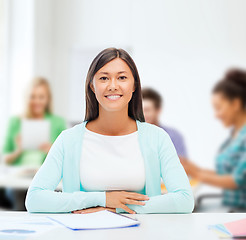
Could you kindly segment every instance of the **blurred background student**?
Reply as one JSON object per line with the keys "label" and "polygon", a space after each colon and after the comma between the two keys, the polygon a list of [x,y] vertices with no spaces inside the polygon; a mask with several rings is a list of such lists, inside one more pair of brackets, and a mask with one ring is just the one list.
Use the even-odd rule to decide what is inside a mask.
{"label": "blurred background student", "polygon": [[[3,148],[4,159],[5,163],[12,165],[22,165],[41,166],[52,144],[60,133],[66,128],[66,124],[64,119],[60,117],[53,114],[52,109],[52,96],[49,84],[47,80],[41,77],[33,79],[28,93],[26,106],[25,107],[25,113],[21,116],[15,116],[10,119],[4,143]],[[46,142],[40,145],[39,149],[22,151],[20,129],[21,131],[21,118],[28,119],[47,119],[50,123],[50,142]]]}
{"label": "blurred background student", "polygon": [[187,152],[185,142],[183,137],[181,133],[177,130],[168,126],[161,124],[159,120],[161,112],[163,107],[163,103],[162,96],[155,90],[151,88],[142,88],[143,105],[143,109],[146,122],[157,125],[158,126],[164,129],[169,135],[174,145],[178,155],[181,158],[187,158]]}
{"label": "blurred background student", "polygon": [[[42,164],[52,144],[60,133],[66,128],[66,124],[65,120],[61,117],[54,115],[52,109],[52,95],[50,87],[48,81],[42,77],[38,77],[33,79],[29,87],[26,98],[26,104],[24,113],[20,116],[14,116],[10,118],[2,150],[4,163],[11,166],[21,166],[39,168]],[[22,146],[21,125],[22,119],[26,119],[39,120],[44,119],[49,121],[50,125],[50,142],[45,142],[40,145],[38,149],[28,150],[23,150]],[[13,205],[16,199],[12,190],[8,190],[8,195]],[[25,194],[23,192],[23,197]]]}
{"label": "blurred background student", "polygon": [[[171,139],[175,147],[177,153],[180,159],[185,160],[188,158],[186,146],[184,139],[181,133],[176,129],[172,127],[164,125],[159,121],[160,117],[163,107],[163,102],[161,94],[160,94],[155,90],[154,89],[149,87],[146,87],[142,89],[143,109],[144,114],[146,123],[147,122],[156,125],[162,128],[167,132]],[[197,186],[199,182],[195,179],[194,179],[189,176],[189,179],[190,183],[193,188]],[[161,183],[161,190],[163,194],[167,192],[167,190],[162,180]]]}
{"label": "blurred background student", "polygon": [[216,159],[216,171],[204,169],[187,160],[182,162],[185,169],[188,174],[202,182],[215,186],[223,188],[223,193],[222,204],[230,207],[231,211],[242,212],[246,212],[246,70],[232,69],[225,74],[224,78],[215,85],[212,96],[212,101],[216,117],[222,122],[225,127],[230,127],[230,135],[221,146],[218,151]]}

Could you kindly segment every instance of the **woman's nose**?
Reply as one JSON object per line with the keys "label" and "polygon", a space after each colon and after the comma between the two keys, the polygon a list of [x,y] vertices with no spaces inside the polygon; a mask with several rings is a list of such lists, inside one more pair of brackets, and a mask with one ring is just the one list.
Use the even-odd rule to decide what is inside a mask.
{"label": "woman's nose", "polygon": [[111,79],[113,80],[109,81],[109,85],[108,88],[112,90],[118,89],[116,88],[118,87],[117,80],[115,79]]}

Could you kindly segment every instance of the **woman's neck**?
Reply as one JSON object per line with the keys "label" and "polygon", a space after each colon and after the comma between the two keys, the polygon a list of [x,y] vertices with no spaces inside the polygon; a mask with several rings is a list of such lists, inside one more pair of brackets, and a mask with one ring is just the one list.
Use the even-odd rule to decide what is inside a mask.
{"label": "woman's neck", "polygon": [[242,112],[241,115],[240,113],[234,124],[233,136],[236,136],[237,134],[246,123],[246,112]]}
{"label": "woman's neck", "polygon": [[100,133],[108,135],[123,135],[131,133],[137,130],[137,127],[135,121],[128,116],[128,108],[126,109],[121,110],[123,111],[113,111],[111,112],[103,110],[105,109],[100,109],[98,118],[95,120],[92,128],[98,132],[100,131]]}
{"label": "woman's neck", "polygon": [[32,114],[32,118],[35,119],[43,119],[45,115],[46,114],[42,113],[40,114]]}

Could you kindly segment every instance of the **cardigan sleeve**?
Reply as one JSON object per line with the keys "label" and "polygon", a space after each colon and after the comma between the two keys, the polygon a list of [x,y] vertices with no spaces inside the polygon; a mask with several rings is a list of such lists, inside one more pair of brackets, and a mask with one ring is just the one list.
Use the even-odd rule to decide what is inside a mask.
{"label": "cardigan sleeve", "polygon": [[[182,164],[181,164],[174,146],[169,136],[163,129],[159,129],[158,144],[158,153],[160,161],[161,176],[165,185],[167,189],[168,193],[162,195],[152,196],[146,201],[144,206],[136,205],[126,205],[131,209],[137,213],[191,213],[194,208],[194,199],[191,187],[187,176]],[[122,212],[122,209],[117,209],[118,213]]]}
{"label": "cardigan sleeve", "polygon": [[47,155],[45,160],[43,164],[34,177],[30,186],[28,190],[25,202],[25,205],[29,213],[30,212],[51,212],[55,213],[70,212],[76,210],[97,206],[101,206],[105,207],[106,199],[105,192],[87,192],[79,191],[71,193],[63,192],[56,192],[55,190],[62,178],[63,166],[64,150],[63,143],[64,131],[63,131],[56,139]]}

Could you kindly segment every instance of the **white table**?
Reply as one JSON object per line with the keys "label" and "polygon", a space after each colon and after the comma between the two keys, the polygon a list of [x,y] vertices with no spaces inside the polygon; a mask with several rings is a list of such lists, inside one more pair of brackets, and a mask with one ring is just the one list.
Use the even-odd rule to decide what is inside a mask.
{"label": "white table", "polygon": [[[10,166],[0,165],[0,187],[5,188],[11,188],[17,190],[24,190],[26,191],[30,185],[33,178],[35,174],[35,170],[37,171],[39,169],[36,169],[30,167],[14,166]],[[56,190],[62,190],[62,182],[60,182]]]}
{"label": "white table", "polygon": [[[216,235],[206,227],[211,224],[223,223],[240,219],[246,218],[246,213],[194,213],[192,214],[137,214],[135,215],[125,214],[130,217],[137,218],[141,223],[139,227],[104,230],[91,230],[73,231],[63,227],[59,227],[58,229],[54,229],[39,236],[31,239],[46,239],[44,240],[53,239],[64,240],[70,239],[77,240],[75,239],[110,240],[124,240],[128,239],[144,240],[165,239],[172,240],[176,239],[183,240],[208,240],[218,239]],[[30,213],[25,212],[0,212],[0,216],[25,216]],[[51,214],[34,214],[37,216],[48,216]]]}

